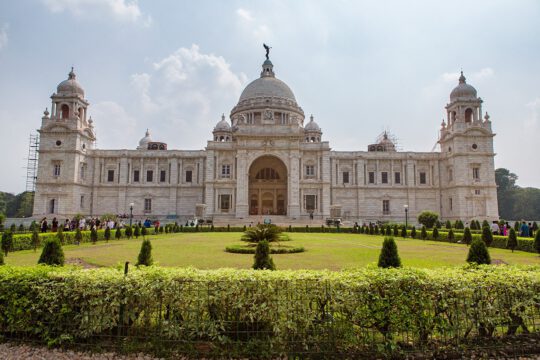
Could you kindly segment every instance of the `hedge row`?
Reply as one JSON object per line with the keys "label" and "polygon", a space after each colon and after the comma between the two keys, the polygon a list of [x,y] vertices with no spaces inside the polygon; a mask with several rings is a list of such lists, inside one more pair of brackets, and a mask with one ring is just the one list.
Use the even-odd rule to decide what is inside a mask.
{"label": "hedge row", "polygon": [[[28,250],[33,249],[32,240],[31,238],[32,236],[31,232],[26,234],[13,234],[13,246],[11,251]],[[63,244],[76,244],[75,235],[74,230],[69,232],[63,232],[64,238]],[[39,233],[40,245],[44,244],[46,240],[53,238],[57,238],[57,233],[51,232],[45,233]],[[81,231],[82,237],[81,243],[91,242],[90,235],[91,231]],[[98,240],[105,240],[104,234],[106,230],[98,230]],[[115,238],[115,230],[111,230],[111,240]],[[124,233],[122,230],[122,236]],[[153,228],[151,232],[153,233]]]}
{"label": "hedge row", "polygon": [[356,354],[387,353],[461,345],[482,338],[503,338],[524,332],[539,333],[540,268],[503,266],[454,268],[431,270],[405,268],[401,269],[368,268],[341,272],[319,271],[262,271],[227,269],[207,271],[191,269],[148,268],[132,270],[125,277],[122,271],[113,269],[80,270],[68,268],[2,266],[0,270],[0,334],[7,338],[22,338],[50,343],[99,344],[101,340],[119,347],[127,344],[132,351],[155,349],[229,357],[242,356],[273,357],[285,354]]}

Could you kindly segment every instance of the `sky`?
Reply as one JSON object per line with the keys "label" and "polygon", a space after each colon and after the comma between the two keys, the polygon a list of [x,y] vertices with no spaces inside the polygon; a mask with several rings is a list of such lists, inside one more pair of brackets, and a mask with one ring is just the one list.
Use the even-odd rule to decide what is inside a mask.
{"label": "sky", "polygon": [[169,149],[203,149],[222,113],[228,116],[246,85],[259,76],[264,56],[263,41],[272,47],[270,54],[276,76],[289,85],[308,118],[312,113],[333,150],[365,150],[385,129],[397,137],[400,150],[429,152],[434,148],[451,90],[457,85],[460,69],[484,101],[483,110],[489,113],[494,132],[495,166],[507,168],[518,175],[518,186],[540,187],[540,171],[538,141],[540,129],[540,1],[360,1],[336,0],[254,1],[50,0],[0,1],[0,191],[18,193],[25,190],[29,135],[39,128],[43,111],[51,106],[50,97],[73,66],[90,104],[88,113],[92,116],[97,134],[97,147],[103,149],[135,149],[148,127],[154,140],[167,142]]}

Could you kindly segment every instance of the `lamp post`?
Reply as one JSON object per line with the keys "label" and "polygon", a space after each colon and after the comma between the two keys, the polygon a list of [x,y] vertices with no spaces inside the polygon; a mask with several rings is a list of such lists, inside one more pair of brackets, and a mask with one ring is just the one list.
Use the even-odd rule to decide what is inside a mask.
{"label": "lamp post", "polygon": [[134,203],[131,203],[129,204],[130,208],[130,228],[132,225],[133,211]]}
{"label": "lamp post", "polygon": [[407,230],[408,227],[408,204],[406,204],[404,205],[405,217],[405,224]]}

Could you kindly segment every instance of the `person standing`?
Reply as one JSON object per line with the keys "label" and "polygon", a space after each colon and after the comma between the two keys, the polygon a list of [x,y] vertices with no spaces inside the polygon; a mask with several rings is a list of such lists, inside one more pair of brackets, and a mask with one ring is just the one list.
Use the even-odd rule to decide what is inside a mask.
{"label": "person standing", "polygon": [[47,219],[48,218],[44,217],[41,222],[40,226],[41,228],[41,232],[43,233],[47,232],[48,226]]}
{"label": "person standing", "polygon": [[529,237],[529,227],[525,221],[523,219],[521,226],[521,236],[524,237]]}
{"label": "person standing", "polygon": [[55,216],[52,221],[52,225],[51,230],[53,232],[57,232],[58,228],[58,221]]}

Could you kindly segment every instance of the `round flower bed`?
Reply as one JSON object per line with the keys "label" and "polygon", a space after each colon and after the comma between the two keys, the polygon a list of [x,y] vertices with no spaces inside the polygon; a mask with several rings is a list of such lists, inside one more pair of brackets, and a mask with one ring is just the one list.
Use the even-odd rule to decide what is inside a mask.
{"label": "round flower bed", "polygon": [[[270,254],[281,254],[300,253],[305,251],[305,248],[301,246],[277,245],[271,244],[270,249]],[[250,244],[246,245],[235,245],[227,246],[225,249],[226,252],[242,254],[255,254],[256,244]]]}

